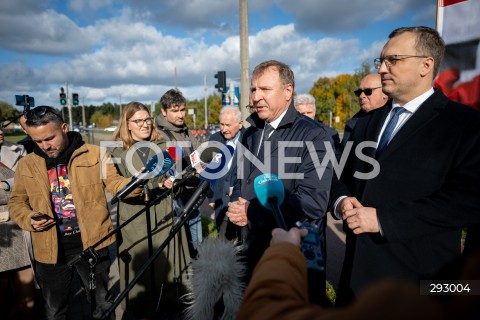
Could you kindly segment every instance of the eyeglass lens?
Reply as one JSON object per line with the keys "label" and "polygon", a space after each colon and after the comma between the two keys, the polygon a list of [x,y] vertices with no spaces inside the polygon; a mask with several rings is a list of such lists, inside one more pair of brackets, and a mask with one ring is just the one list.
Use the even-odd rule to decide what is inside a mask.
{"label": "eyeglass lens", "polygon": [[362,93],[363,92],[364,92],[366,96],[370,96],[373,92],[374,88],[367,88],[363,89],[358,89],[354,91],[354,93],[358,98]]}
{"label": "eyeglass lens", "polygon": [[150,125],[154,122],[152,122],[152,118],[145,118],[147,119],[143,119],[129,120],[132,122],[136,123],[137,126],[141,127],[146,123],[148,125]]}

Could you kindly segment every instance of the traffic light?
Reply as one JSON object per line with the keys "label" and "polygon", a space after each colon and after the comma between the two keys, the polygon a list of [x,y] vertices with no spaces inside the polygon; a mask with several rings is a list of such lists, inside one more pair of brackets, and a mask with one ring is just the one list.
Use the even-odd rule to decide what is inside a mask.
{"label": "traffic light", "polygon": [[61,105],[65,105],[67,104],[67,100],[66,95],[64,92],[61,92],[60,95],[60,103]]}
{"label": "traffic light", "polygon": [[222,92],[226,92],[226,71],[218,71],[216,75],[213,77],[217,78],[217,83],[215,86],[219,92],[224,93]]}
{"label": "traffic light", "polygon": [[72,93],[72,104],[75,105],[79,105],[79,95],[76,93]]}

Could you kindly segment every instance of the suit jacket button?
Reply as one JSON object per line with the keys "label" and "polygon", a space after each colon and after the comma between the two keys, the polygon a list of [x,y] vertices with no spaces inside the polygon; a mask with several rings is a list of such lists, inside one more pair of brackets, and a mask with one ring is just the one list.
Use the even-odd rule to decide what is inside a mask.
{"label": "suit jacket button", "polygon": [[247,184],[250,184],[251,183],[251,179],[249,177],[246,181]]}

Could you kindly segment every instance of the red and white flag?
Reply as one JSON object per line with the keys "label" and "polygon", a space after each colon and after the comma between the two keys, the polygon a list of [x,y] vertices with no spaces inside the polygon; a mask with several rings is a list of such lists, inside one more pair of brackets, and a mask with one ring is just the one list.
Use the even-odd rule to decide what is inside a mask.
{"label": "red and white flag", "polygon": [[440,73],[435,81],[435,87],[441,88],[443,92],[453,100],[457,101],[475,108],[480,109],[480,0],[438,0],[437,11],[437,29],[446,43],[446,50]]}

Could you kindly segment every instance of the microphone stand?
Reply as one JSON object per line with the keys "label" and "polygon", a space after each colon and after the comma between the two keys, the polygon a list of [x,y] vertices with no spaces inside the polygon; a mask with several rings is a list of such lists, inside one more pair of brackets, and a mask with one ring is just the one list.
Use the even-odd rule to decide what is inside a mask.
{"label": "microphone stand", "polygon": [[[91,313],[92,315],[96,307],[95,292],[96,287],[95,274],[95,269],[98,259],[98,254],[94,249],[113,235],[119,233],[122,228],[123,228],[149,209],[149,207],[158,203],[159,201],[167,196],[170,190],[167,190],[156,196],[150,201],[147,197],[145,208],[140,210],[123,223],[114,229],[94,244],[81,252],[78,256],[69,262],[68,265],[70,267],[74,265],[82,258],[89,266],[89,285],[90,295]],[[150,238],[149,243],[149,250],[150,256],[153,255],[153,246],[151,236],[150,216],[148,212],[147,223],[148,230],[147,233]],[[152,267],[152,277],[154,277],[154,271]]]}
{"label": "microphone stand", "polygon": [[[153,253],[152,229],[151,224],[151,218],[150,209],[151,205],[149,199],[149,189],[146,182],[144,186],[144,190],[145,196],[144,195],[145,207],[145,212],[147,231],[147,237],[148,249],[149,257],[152,257]],[[151,278],[152,283],[155,283],[155,270],[152,266],[152,268],[150,268]],[[155,303],[156,290],[155,286],[152,286],[152,302]]]}
{"label": "microphone stand", "polygon": [[14,117],[6,123],[0,123],[0,127],[1,129],[5,128],[12,123],[16,121],[22,116],[24,115],[24,112],[23,112],[18,116]]}
{"label": "microphone stand", "polygon": [[175,220],[168,236],[160,246],[147,261],[142,267],[134,278],[123,291],[119,294],[117,298],[110,307],[103,315],[102,318],[106,318],[110,315],[136,284],[153,262],[157,259],[164,249],[188,220],[190,216],[201,204],[205,199],[209,186],[209,181],[202,181],[184,208],[181,215]]}

